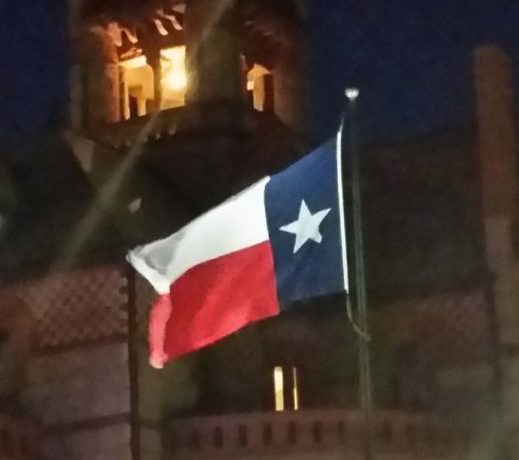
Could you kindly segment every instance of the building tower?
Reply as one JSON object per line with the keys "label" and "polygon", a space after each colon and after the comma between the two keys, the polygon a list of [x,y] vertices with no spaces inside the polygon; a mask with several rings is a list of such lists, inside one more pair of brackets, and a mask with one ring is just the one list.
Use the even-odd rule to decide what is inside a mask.
{"label": "building tower", "polygon": [[[62,159],[72,160],[72,152],[81,167],[61,180],[58,160],[52,169],[54,201],[66,196],[71,206],[51,219],[43,216],[38,230],[51,237],[40,258],[29,255],[45,237],[18,236],[19,223],[13,227],[25,250],[14,262],[2,256],[8,267],[18,267],[3,278],[2,311],[11,311],[21,304],[35,325],[30,334],[15,327],[20,321],[5,322],[6,337],[1,349],[24,357],[13,373],[20,378],[5,392],[15,394],[27,416],[42,421],[41,451],[44,458],[162,458],[161,423],[166,414],[188,411],[201,405],[200,357],[192,357],[178,363],[176,368],[159,376],[146,365],[145,326],[149,292],[130,275],[123,256],[128,247],[168,233],[261,175],[281,167],[303,151],[305,124],[302,42],[302,7],[299,2],[209,1],[79,1],[69,0],[69,31],[71,46],[69,125],[55,133]],[[3,451],[20,459],[32,454],[32,425],[20,432],[16,421],[9,421],[10,437]],[[71,183],[81,183],[81,193],[69,193]],[[53,149],[54,141],[43,148]],[[10,239],[5,248],[14,247]]]}

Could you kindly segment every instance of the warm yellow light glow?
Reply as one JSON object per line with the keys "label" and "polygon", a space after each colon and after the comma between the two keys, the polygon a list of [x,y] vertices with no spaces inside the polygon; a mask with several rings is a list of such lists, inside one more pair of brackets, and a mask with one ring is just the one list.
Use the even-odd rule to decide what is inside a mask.
{"label": "warm yellow light glow", "polygon": [[253,105],[254,109],[259,111],[263,111],[265,107],[265,101],[266,97],[265,88],[265,80],[266,76],[272,74],[269,70],[262,66],[256,63],[247,73],[247,91],[251,91]]}
{"label": "warm yellow light glow", "polygon": [[283,374],[283,370],[281,366],[276,366],[273,373],[274,385],[275,407],[275,411],[284,411],[284,391]]}
{"label": "warm yellow light glow", "polygon": [[187,78],[185,66],[185,46],[179,46],[177,47],[169,48],[161,50],[163,77],[163,85],[168,89],[175,91],[180,91],[186,88],[187,84]]}
{"label": "warm yellow light glow", "polygon": [[174,91],[179,91],[185,88],[187,84],[187,77],[185,72],[180,69],[172,69],[165,74],[164,81],[168,88]]}
{"label": "warm yellow light glow", "polygon": [[161,49],[160,53],[162,57],[173,63],[183,63],[185,58],[185,46],[176,46],[176,47]]}
{"label": "warm yellow light glow", "polygon": [[128,69],[134,69],[146,66],[147,65],[146,56],[142,55],[133,58],[121,61],[120,64],[123,68]]}
{"label": "warm yellow light glow", "polygon": [[299,401],[298,380],[297,368],[292,366],[292,374],[293,386],[292,390],[293,396],[293,408],[294,410],[298,410],[299,406]]}
{"label": "warm yellow light glow", "polygon": [[264,76],[265,75],[270,74],[270,71],[266,68],[256,63],[255,63],[252,68],[248,71],[247,76],[247,80],[249,81],[253,81],[258,79]]}

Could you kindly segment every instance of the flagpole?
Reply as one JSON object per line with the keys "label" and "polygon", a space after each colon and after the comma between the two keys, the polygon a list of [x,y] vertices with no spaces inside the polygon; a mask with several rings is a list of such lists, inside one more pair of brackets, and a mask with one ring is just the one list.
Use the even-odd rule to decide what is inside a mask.
{"label": "flagpole", "polygon": [[[374,460],[372,428],[372,390],[367,310],[363,234],[360,165],[356,112],[356,101],[360,91],[355,88],[347,88],[344,93],[348,101],[346,109],[341,121],[341,134],[344,130],[346,117],[348,121],[348,149],[350,153],[350,160],[347,164],[350,168],[352,220],[352,234],[354,267],[354,295],[352,296],[355,301],[357,324],[361,332],[356,334],[359,346],[359,374],[360,398],[364,421],[364,434],[363,443],[365,460]],[[344,153],[344,143],[340,146]],[[346,302],[350,302],[349,294]]]}

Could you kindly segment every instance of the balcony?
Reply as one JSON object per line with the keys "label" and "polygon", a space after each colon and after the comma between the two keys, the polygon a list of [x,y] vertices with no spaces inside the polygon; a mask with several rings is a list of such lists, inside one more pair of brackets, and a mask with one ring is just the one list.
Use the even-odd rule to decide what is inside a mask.
{"label": "balcony", "polygon": [[138,143],[144,143],[150,140],[157,139],[166,135],[172,136],[176,133],[179,120],[183,111],[179,109],[172,109],[115,123],[105,125],[97,130],[94,134],[94,138],[102,143],[116,148],[123,147],[130,147]]}
{"label": "balcony", "polygon": [[[305,411],[261,413],[200,417],[176,421],[171,425],[166,438],[173,459],[224,459],[228,460],[248,458],[261,459],[291,458],[304,459],[362,459],[362,437],[363,417],[360,411],[332,410],[309,410]],[[444,421],[435,416],[394,411],[379,411],[373,414],[373,443],[378,459],[389,460],[422,459],[433,460],[458,458],[464,447],[464,438]]]}
{"label": "balcony", "polygon": [[185,132],[202,130],[206,132],[219,132],[223,130],[247,130],[253,127],[258,117],[253,111],[241,106],[235,106],[223,104],[215,104],[210,106],[198,107],[183,107],[164,110],[135,118],[105,125],[98,128],[94,134],[94,138],[104,144],[114,147],[130,147],[137,144],[159,139],[162,137],[175,135],[178,131]]}
{"label": "balcony", "polygon": [[0,413],[0,460],[27,460],[35,457],[37,449],[37,430],[34,424],[25,420],[6,414]]}

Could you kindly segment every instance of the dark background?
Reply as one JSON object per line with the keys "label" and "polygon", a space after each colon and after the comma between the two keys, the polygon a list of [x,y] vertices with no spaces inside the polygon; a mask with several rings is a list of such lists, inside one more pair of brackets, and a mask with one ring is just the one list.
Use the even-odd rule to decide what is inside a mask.
{"label": "dark background", "polygon": [[514,1],[470,0],[391,0],[314,0],[311,16],[312,50],[311,68],[314,100],[313,108],[320,135],[330,134],[336,125],[344,86],[353,84],[361,89],[362,99],[359,100],[364,141],[394,140],[421,134],[455,124],[470,122],[473,111],[471,71],[471,53],[476,44],[499,43],[513,56],[515,66],[519,52],[519,3]]}

